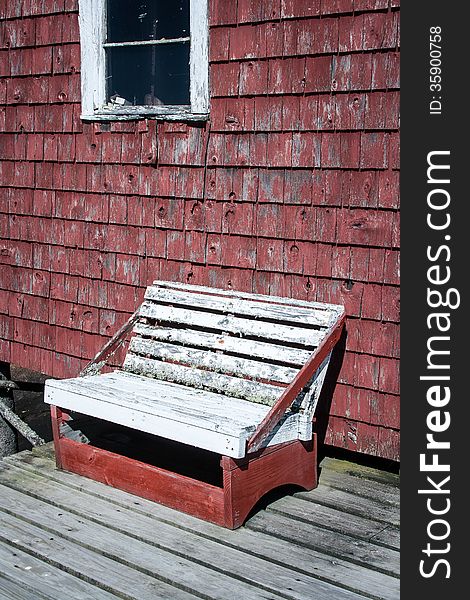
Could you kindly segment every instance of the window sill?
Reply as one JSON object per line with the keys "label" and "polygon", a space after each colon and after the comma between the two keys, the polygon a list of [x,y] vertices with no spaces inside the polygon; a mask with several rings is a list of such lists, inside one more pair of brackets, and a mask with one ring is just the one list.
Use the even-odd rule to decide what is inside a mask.
{"label": "window sill", "polygon": [[110,108],[104,107],[102,109],[91,114],[82,114],[81,119],[85,121],[126,121],[133,120],[150,119],[172,121],[206,121],[209,117],[209,113],[192,113],[189,108],[176,106],[158,107],[127,106],[125,107],[114,107]]}

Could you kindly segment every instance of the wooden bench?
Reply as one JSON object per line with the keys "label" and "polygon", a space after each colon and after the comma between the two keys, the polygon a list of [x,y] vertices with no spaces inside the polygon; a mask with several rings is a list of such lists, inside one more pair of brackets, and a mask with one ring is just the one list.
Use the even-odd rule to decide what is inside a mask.
{"label": "wooden bench", "polygon": [[[240,527],[256,502],[271,489],[289,483],[313,490],[317,482],[316,438],[312,428],[313,416],[333,348],[340,336],[344,320],[343,306],[309,302],[159,281],[147,288],[144,301],[135,314],[132,338],[121,370],[62,380],[46,380],[45,401],[51,405],[57,466],[92,478],[230,528]],[[155,441],[163,439],[183,444],[189,462],[190,446],[219,457],[221,484],[215,485],[92,445],[81,431],[73,431],[73,419],[83,415],[156,436]]]}

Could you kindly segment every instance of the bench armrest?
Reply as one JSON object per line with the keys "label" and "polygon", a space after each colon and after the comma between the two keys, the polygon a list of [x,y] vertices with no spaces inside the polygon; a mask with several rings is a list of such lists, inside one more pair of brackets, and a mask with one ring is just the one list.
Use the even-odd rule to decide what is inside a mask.
{"label": "bench armrest", "polygon": [[119,346],[123,343],[125,336],[130,330],[136,322],[139,315],[140,306],[131,316],[128,320],[114,335],[103,347],[96,355],[84,368],[80,373],[79,377],[97,374],[102,369],[106,362],[106,359],[116,351]]}

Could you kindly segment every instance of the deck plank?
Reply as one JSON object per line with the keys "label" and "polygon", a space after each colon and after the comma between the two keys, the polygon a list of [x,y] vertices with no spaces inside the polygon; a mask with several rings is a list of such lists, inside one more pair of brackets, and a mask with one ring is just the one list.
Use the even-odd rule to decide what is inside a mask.
{"label": "deck plank", "polygon": [[41,559],[48,564],[59,567],[70,573],[118,596],[128,599],[138,598],[144,600],[176,598],[187,599],[193,597],[185,591],[179,589],[148,575],[144,574],[88,549],[82,548],[76,544],[59,537],[52,537],[50,532],[45,531],[39,527],[26,522],[5,513],[0,513],[0,540],[9,541],[12,546]]}
{"label": "deck plank", "polygon": [[[98,500],[93,501],[93,511],[91,505],[79,512],[78,507],[83,506],[84,499],[78,494],[74,495],[76,502],[67,510],[60,498],[67,491],[61,490],[54,494],[54,485],[45,485],[45,497],[50,496],[51,504],[12,489],[2,489],[4,504],[3,509],[23,519],[30,518],[42,529],[61,538],[114,560],[118,564],[126,564],[140,573],[154,574],[160,578],[174,582],[198,595],[231,600],[235,597],[243,597],[256,599],[268,597],[265,593],[242,582],[206,567],[202,562],[202,555],[197,563],[191,564],[185,556],[188,551],[184,539],[176,539],[177,530],[169,534],[161,529],[157,532],[154,524],[147,522],[143,524],[134,519],[129,523],[129,514]],[[174,549],[179,548],[177,552],[169,552],[161,548],[169,542]],[[23,483],[22,488],[26,490],[27,478],[19,479]],[[124,535],[121,529],[127,529],[132,535]],[[276,593],[270,593],[271,597],[280,598]],[[85,517],[85,513],[90,514],[90,520]],[[30,483],[34,484],[30,473]],[[204,548],[200,546],[203,555]],[[141,543],[146,536],[145,543]]]}
{"label": "deck plank", "polygon": [[[0,462],[0,493],[4,499],[0,512],[1,535],[4,543],[15,540],[13,551],[70,577],[75,581],[108,596],[84,595],[80,597],[156,598],[271,598],[335,600],[397,600],[399,596],[398,534],[397,482],[395,478],[374,470],[356,475],[354,465],[344,465],[342,461],[324,461],[320,486],[315,491],[280,497],[252,516],[244,527],[231,531],[79,476],[54,469],[52,445],[17,454]],[[31,589],[21,572],[13,582],[7,571],[12,600],[17,588]],[[35,598],[50,597],[46,589],[39,589]],[[377,482],[377,495],[372,494]]]}
{"label": "deck plank", "polygon": [[330,457],[324,457],[321,463],[321,467],[325,469],[325,471],[349,475],[363,479],[367,479],[388,485],[398,490],[399,485],[399,475],[395,473],[378,469],[360,464],[354,463],[344,460],[340,460]]}
{"label": "deck plank", "polygon": [[372,498],[384,503],[390,504],[396,507],[400,505],[400,492],[399,488],[392,485],[344,473],[338,473],[327,468],[321,470],[319,481],[320,484],[328,487],[334,488],[355,494],[360,497],[368,498]]}
{"label": "deck plank", "polygon": [[[93,598],[93,600],[111,600],[117,598],[114,594],[99,588],[41,560],[5,543],[0,542],[0,590],[7,591],[12,594],[5,596],[10,600],[18,598],[25,600],[30,598],[36,600],[57,600],[57,589],[67,590],[67,598],[71,600],[83,600],[87,598]],[[0,593],[0,598],[4,597]]]}
{"label": "deck plank", "polygon": [[399,553],[394,550],[350,536],[327,530],[314,524],[279,514],[264,512],[260,512],[247,522],[247,527],[253,530],[262,532],[292,541],[302,539],[302,544],[354,563],[359,564],[389,575],[398,576],[399,570]]}
{"label": "deck plank", "polygon": [[52,596],[42,594],[23,585],[10,580],[4,577],[0,571],[0,600],[55,600]]}
{"label": "deck plank", "polygon": [[390,525],[399,526],[399,516],[397,507],[380,501],[374,498],[360,496],[346,491],[320,484],[316,489],[311,492],[300,492],[296,493],[295,497],[310,503],[336,508],[348,513],[382,522],[386,525]]}
{"label": "deck plank", "polygon": [[[352,514],[348,514],[343,510],[339,510],[330,506],[310,503],[306,504],[304,499],[299,498],[300,502],[293,503],[286,498],[285,502],[277,501],[272,503],[267,510],[297,519],[303,523],[307,523],[342,534],[353,536],[366,541],[373,540],[377,543],[399,551],[399,531],[397,527],[369,518]],[[386,536],[382,534],[384,530],[388,532]]]}

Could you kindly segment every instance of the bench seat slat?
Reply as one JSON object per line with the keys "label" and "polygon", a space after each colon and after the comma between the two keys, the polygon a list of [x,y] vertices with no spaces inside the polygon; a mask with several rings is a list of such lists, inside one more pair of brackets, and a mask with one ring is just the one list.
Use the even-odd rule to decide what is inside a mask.
{"label": "bench seat slat", "polygon": [[175,304],[197,309],[212,310],[231,314],[235,316],[248,316],[260,319],[277,320],[283,323],[291,323],[303,326],[308,325],[326,327],[331,323],[331,312],[322,308],[308,308],[297,306],[292,306],[238,298],[226,298],[221,296],[167,289],[156,286],[150,286],[145,293],[145,299],[160,303]]}
{"label": "bench seat slat", "polygon": [[[65,380],[50,380],[46,382],[45,399],[47,403],[60,406],[64,409],[107,420],[112,414],[112,422],[239,459],[245,455],[246,441],[267,412],[268,407],[238,399],[189,388],[120,371],[111,373]],[[302,420],[302,415],[289,413],[270,437],[266,445],[274,445],[290,439],[309,439],[311,431]]]}
{"label": "bench seat slat", "polygon": [[203,349],[196,349],[184,346],[135,337],[130,341],[129,352],[140,355],[147,355],[158,360],[169,360],[175,363],[206,369],[239,377],[247,377],[259,381],[275,382],[289,384],[293,379],[300,369],[274,365],[244,358],[235,357]]}
{"label": "bench seat slat", "polygon": [[311,355],[309,351],[291,347],[226,335],[194,330],[187,328],[177,328],[153,326],[138,322],[134,328],[134,333],[140,336],[157,340],[189,345],[194,347],[205,348],[243,355],[249,357],[265,359],[291,366],[301,367]]}
{"label": "bench seat slat", "polygon": [[142,357],[128,353],[123,366],[126,371],[199,389],[209,390],[237,398],[248,400],[254,403],[273,405],[281,395],[285,388],[234,377],[220,373],[216,373]]}
{"label": "bench seat slat", "polygon": [[140,309],[141,316],[166,322],[192,326],[256,337],[263,339],[275,340],[302,345],[306,347],[316,347],[324,334],[316,330],[286,325],[269,323],[236,317],[229,315],[222,315],[183,308],[158,305],[149,301],[144,301]]}
{"label": "bench seat slat", "polygon": [[320,302],[315,302],[285,297],[270,295],[269,296],[250,293],[233,290],[225,290],[221,289],[182,283],[156,280],[152,285],[162,288],[192,292],[197,292],[213,296],[219,296],[233,298],[238,298],[265,302],[267,305],[276,304],[295,307],[304,307],[308,309],[314,309],[322,311],[328,311],[336,315],[342,313],[342,308],[340,305]]}
{"label": "bench seat slat", "polygon": [[49,380],[46,385],[45,401],[63,408],[98,418],[109,420],[110,415],[115,423],[206,449],[235,457],[244,456],[246,440],[268,407],[233,398],[224,397],[227,406],[219,395],[183,387],[168,382],[158,381],[122,372],[67,380]]}
{"label": "bench seat slat", "polygon": [[[88,396],[113,405],[132,406],[143,413],[162,416],[170,415],[176,420],[188,423],[193,419],[207,421],[207,427],[212,427],[209,415],[218,419],[217,427],[224,433],[233,434],[241,428],[249,427],[268,411],[268,407],[232,397],[222,396],[216,393],[182,386],[174,383],[155,379],[123,371],[115,371],[108,374],[88,376],[80,379],[52,380],[48,381],[48,386],[62,391],[66,390],[80,395]],[[230,411],[226,410],[229,405]]]}

